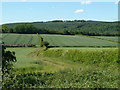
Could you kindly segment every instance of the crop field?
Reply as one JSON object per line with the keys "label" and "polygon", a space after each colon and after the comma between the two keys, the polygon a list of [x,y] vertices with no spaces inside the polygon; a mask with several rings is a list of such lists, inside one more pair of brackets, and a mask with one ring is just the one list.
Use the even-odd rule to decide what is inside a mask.
{"label": "crop field", "polygon": [[39,40],[37,36],[37,34],[2,34],[2,38],[3,42],[7,45],[18,45],[27,44],[25,45],[29,44],[38,45],[39,44]]}
{"label": "crop field", "polygon": [[[84,36],[80,36],[64,35],[48,35],[42,34],[39,36],[43,37],[43,40],[49,42],[49,46],[55,46],[66,47],[64,46],[69,47],[85,47],[89,46],[94,47],[101,46],[99,47],[106,46],[118,46],[118,44],[119,43],[106,40],[103,40],[95,38],[92,38]],[[3,34],[2,37],[3,42],[7,45],[21,45],[25,44],[26,45],[30,44],[34,45],[38,45],[40,44],[38,35],[36,34]],[[117,41],[117,38],[115,37],[109,37],[112,39]]]}
{"label": "crop field", "polygon": [[111,41],[115,42],[119,42],[118,37],[116,36],[94,36],[100,39]]}
{"label": "crop field", "polygon": [[94,38],[92,38],[84,36],[77,36],[63,35],[41,35],[46,42],[47,40],[50,44],[50,46],[63,46],[61,47],[68,46],[70,47],[75,46],[117,46],[117,43],[111,42],[106,40],[102,40]]}

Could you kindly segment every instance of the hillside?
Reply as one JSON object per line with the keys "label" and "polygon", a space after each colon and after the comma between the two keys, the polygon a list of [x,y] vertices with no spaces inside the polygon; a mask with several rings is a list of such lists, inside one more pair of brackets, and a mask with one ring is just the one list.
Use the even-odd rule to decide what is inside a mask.
{"label": "hillside", "polygon": [[[3,32],[8,32],[12,33],[10,32],[21,33],[33,33],[48,34],[69,34],[67,35],[74,34],[80,34],[87,35],[96,36],[100,35],[105,36],[118,36],[118,30],[117,28],[118,22],[108,22],[92,21],[77,20],[71,21],[64,21],[56,20],[56,21],[40,22],[23,23],[18,23],[4,24],[3,26],[7,27],[7,30],[3,30]],[[26,31],[22,30],[27,27],[29,27],[25,25],[31,25],[29,29],[27,30],[28,29],[24,29],[28,31]],[[17,28],[19,28],[20,29],[18,32]],[[20,28],[21,26],[21,29]]]}

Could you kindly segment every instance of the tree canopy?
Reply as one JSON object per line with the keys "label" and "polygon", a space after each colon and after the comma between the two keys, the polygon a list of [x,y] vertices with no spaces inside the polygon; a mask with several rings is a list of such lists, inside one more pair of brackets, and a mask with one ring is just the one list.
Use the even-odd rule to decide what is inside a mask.
{"label": "tree canopy", "polygon": [[76,34],[91,35],[94,36],[98,35],[105,36],[117,36],[119,35],[118,30],[118,22],[104,22],[96,21],[92,21],[88,20],[90,21],[80,20],[69,21],[53,20],[55,21],[41,22],[25,23],[18,23],[6,24],[2,25],[3,27],[2,31],[6,33],[18,33],[31,34],[29,33],[34,34],[34,33],[45,34],[65,34],[69,35]]}

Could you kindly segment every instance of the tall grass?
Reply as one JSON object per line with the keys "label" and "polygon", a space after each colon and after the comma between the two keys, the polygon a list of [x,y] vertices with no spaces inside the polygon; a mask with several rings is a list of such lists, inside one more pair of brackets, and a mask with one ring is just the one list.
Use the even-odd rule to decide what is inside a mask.
{"label": "tall grass", "polygon": [[40,51],[36,54],[39,56],[42,56],[40,55],[47,57],[59,58],[67,60],[70,60],[74,62],[82,63],[95,64],[100,63],[98,64],[102,63],[106,63],[115,64],[118,60],[118,49],[110,49],[104,50],[106,49],[102,50],[103,49],[99,50],[92,50],[88,51],[82,50],[73,50],[75,49],[71,50],[70,50],[57,49],[53,50]]}

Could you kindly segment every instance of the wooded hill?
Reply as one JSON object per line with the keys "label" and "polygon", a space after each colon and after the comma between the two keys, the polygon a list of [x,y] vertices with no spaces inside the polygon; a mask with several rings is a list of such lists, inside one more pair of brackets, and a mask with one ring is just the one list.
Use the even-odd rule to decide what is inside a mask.
{"label": "wooded hill", "polygon": [[5,33],[18,33],[29,34],[33,33],[32,34],[36,33],[43,34],[60,34],[71,35],[78,34],[94,36],[117,36],[119,35],[118,30],[118,22],[106,22],[96,21],[92,21],[88,20],[90,21],[81,20],[67,21],[56,20],[52,21],[44,22],[40,22],[24,23],[17,23],[3,24],[2,27],[2,32]]}

